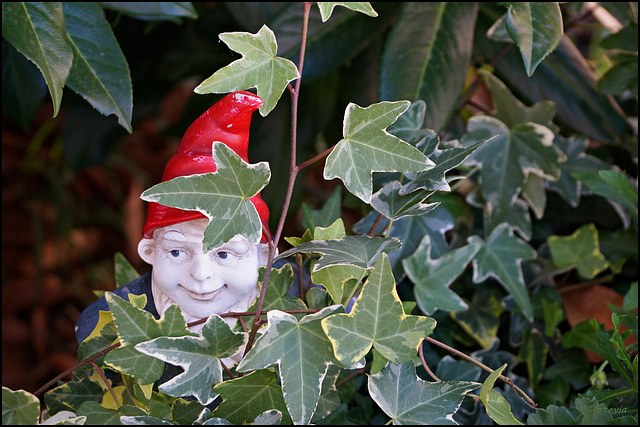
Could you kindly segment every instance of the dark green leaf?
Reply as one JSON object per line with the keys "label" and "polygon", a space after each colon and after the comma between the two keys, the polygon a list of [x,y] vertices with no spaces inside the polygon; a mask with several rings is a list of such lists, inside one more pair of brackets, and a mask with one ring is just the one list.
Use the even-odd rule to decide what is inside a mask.
{"label": "dark green leaf", "polygon": [[167,20],[179,24],[182,17],[196,19],[198,16],[197,12],[191,2],[100,2],[101,5],[107,8],[116,10],[120,12],[142,20]]}
{"label": "dark green leaf", "polygon": [[414,102],[420,100],[426,101],[427,109],[424,126],[439,133],[446,125],[457,107],[458,97],[463,88],[471,56],[474,26],[478,9],[476,3],[422,2],[408,2],[403,4],[401,12],[388,39],[383,57],[380,92],[380,98],[389,101],[406,99]]}
{"label": "dark green leaf", "polygon": [[2,388],[2,425],[33,425],[38,424],[40,412],[40,403],[37,397],[30,393],[23,390],[14,391],[4,386]]}
{"label": "dark green leaf", "polygon": [[102,9],[95,3],[89,2],[64,2],[64,15],[71,46],[73,50],[73,64],[68,78],[67,85],[86,100],[101,113],[105,115],[115,114],[118,118],[118,123],[130,133],[133,131],[131,126],[133,103],[132,84],[128,65],[124,56],[109,24],[104,18]]}
{"label": "dark green leaf", "polygon": [[38,67],[42,73],[49,89],[53,101],[54,111],[54,118],[58,114],[62,100],[63,90],[70,72],[73,60],[73,52],[68,39],[62,2],[2,2],[2,34],[4,38]]}

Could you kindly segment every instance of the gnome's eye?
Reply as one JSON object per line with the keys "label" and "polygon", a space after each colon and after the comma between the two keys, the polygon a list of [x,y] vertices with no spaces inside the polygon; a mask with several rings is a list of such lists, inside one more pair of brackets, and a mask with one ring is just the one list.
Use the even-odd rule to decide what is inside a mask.
{"label": "gnome's eye", "polygon": [[180,256],[181,252],[178,250],[174,250],[176,249],[172,250],[171,249],[170,253],[172,257],[177,258]]}
{"label": "gnome's eye", "polygon": [[221,250],[217,252],[216,251],[215,257],[217,262],[221,265],[226,266],[234,264],[238,257],[235,253],[228,251]]}

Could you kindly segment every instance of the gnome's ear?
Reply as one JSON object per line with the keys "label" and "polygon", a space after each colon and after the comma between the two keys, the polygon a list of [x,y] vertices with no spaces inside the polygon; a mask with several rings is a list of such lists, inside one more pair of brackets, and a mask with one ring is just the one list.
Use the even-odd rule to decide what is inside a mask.
{"label": "gnome's ear", "polygon": [[144,238],[139,241],[138,247],[138,253],[142,260],[151,265],[152,265],[155,257],[155,239],[150,239]]}

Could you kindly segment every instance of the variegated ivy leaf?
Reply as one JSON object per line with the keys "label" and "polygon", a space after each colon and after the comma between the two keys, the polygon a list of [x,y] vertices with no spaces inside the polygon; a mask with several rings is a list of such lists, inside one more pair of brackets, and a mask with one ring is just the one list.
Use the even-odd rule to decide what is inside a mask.
{"label": "variegated ivy leaf", "polygon": [[553,145],[554,135],[547,127],[530,122],[518,124],[509,129],[504,123],[492,117],[480,115],[472,117],[468,123],[468,132],[462,142],[464,146],[494,135],[498,135],[474,151],[467,160],[467,164],[481,166],[481,187],[488,214],[493,217],[496,210],[499,216],[505,216],[519,194],[528,174],[532,173],[548,180],[555,181],[561,176],[560,163],[566,161],[566,156]]}
{"label": "variegated ivy leaf", "polygon": [[[415,146],[422,139],[431,135],[437,135],[433,130],[429,129],[423,128],[426,112],[426,104],[424,100],[419,100],[412,103],[410,107],[392,124],[387,129],[388,132],[401,139]],[[430,154],[423,151],[427,156]]]}
{"label": "variegated ivy leaf", "polygon": [[170,307],[159,320],[155,320],[152,314],[115,295],[110,292],[106,292],[105,297],[113,316],[121,345],[107,354],[104,360],[106,364],[117,371],[131,375],[142,385],[153,383],[161,377],[164,366],[163,362],[140,352],[134,348],[135,344],[163,336],[173,336],[194,335],[188,330],[180,308],[176,305]]}
{"label": "variegated ivy leaf", "polygon": [[406,315],[395,287],[395,282],[387,256],[383,253],[379,258],[352,309],[349,314],[335,314],[326,318],[321,321],[323,329],[331,341],[336,358],[342,363],[347,365],[355,363],[362,358],[373,348],[386,358],[396,363],[401,363],[409,360],[416,355],[420,344],[435,328],[436,321],[429,317]]}
{"label": "variegated ivy leaf", "polygon": [[216,386],[215,390],[223,399],[222,403],[212,412],[213,416],[225,419],[234,425],[248,424],[265,411],[275,409],[282,413],[282,425],[292,424],[283,396],[281,386],[277,383],[278,377],[274,371],[269,369],[262,369],[235,379],[224,381]]}
{"label": "variegated ivy leaf", "polygon": [[535,259],[536,251],[525,242],[516,237],[508,224],[504,223],[497,226],[485,242],[477,236],[471,236],[467,243],[480,245],[480,249],[473,261],[474,270],[473,279],[474,283],[479,283],[490,277],[497,279],[512,296],[524,315],[529,321],[533,321],[533,308],[522,273],[521,264],[523,260]]}
{"label": "variegated ivy leaf", "polygon": [[378,238],[366,236],[347,236],[341,239],[337,239],[320,241],[313,241],[301,244],[280,254],[277,259],[284,258],[297,253],[321,253],[323,255],[314,266],[312,271],[317,271],[329,266],[338,265],[352,265],[360,268],[367,269],[372,268],[377,259],[381,253],[395,251],[401,248],[401,242],[395,238]]}
{"label": "variegated ivy leaf", "polygon": [[225,93],[244,90],[255,87],[258,95],[264,102],[259,111],[262,116],[266,116],[276,105],[288,83],[300,77],[298,70],[295,64],[288,59],[277,57],[277,45],[275,34],[264,24],[256,34],[242,32],[223,33],[218,36],[232,50],[241,54],[242,58],[217,71],[211,76],[202,82],[194,91],[199,94],[216,93]]}
{"label": "variegated ivy leaf", "polygon": [[395,221],[405,216],[412,216],[425,214],[439,205],[439,203],[422,203],[427,197],[434,193],[434,191],[418,190],[405,195],[401,195],[402,185],[399,181],[391,181],[386,184],[377,192],[372,197],[370,203],[374,209],[388,218]]}
{"label": "variegated ivy leaf", "polygon": [[557,47],[562,39],[563,30],[562,16],[558,2],[512,2],[509,7],[506,20],[506,29],[510,36],[519,48],[524,62],[527,74],[531,76],[542,60]]}
{"label": "variegated ivy leaf", "polygon": [[185,210],[196,210],[207,216],[210,221],[204,233],[203,252],[207,252],[221,246],[237,235],[241,235],[253,243],[258,243],[262,235],[261,221],[254,205],[250,200],[262,190],[270,180],[271,172],[267,162],[248,164],[230,148],[221,142],[213,142],[212,154],[217,168],[217,172],[178,177],[154,186],[142,193],[141,198],[146,201],[153,202]]}
{"label": "variegated ivy leaf", "polygon": [[461,164],[478,148],[493,137],[488,137],[464,148],[453,142],[448,143],[449,147],[443,150],[437,148],[440,142],[438,135],[431,131],[415,146],[423,153],[436,163],[435,167],[419,173],[408,175],[410,181],[403,185],[399,195],[406,195],[420,189],[430,191],[452,191],[448,181],[445,177],[445,173]]}
{"label": "variegated ivy leaf", "polygon": [[337,177],[342,180],[349,191],[366,203],[370,202],[373,188],[372,177],[372,172],[418,172],[435,167],[434,163],[414,147],[389,133],[385,129],[397,119],[410,105],[409,101],[399,101],[395,102],[381,102],[364,108],[352,103],[347,106],[344,118],[343,131],[343,137],[328,156],[326,161],[323,175],[325,179],[329,180]]}
{"label": "variegated ivy leaf", "polygon": [[586,279],[592,279],[599,273],[606,269],[610,265],[600,251],[599,245],[598,232],[594,224],[586,224],[578,229],[571,236],[549,236],[548,242],[554,264],[561,268],[565,268],[576,267],[580,276]]}
{"label": "variegated ivy leaf", "polygon": [[494,384],[496,380],[506,367],[506,362],[502,367],[496,370],[487,377],[482,386],[480,391],[479,396],[490,418],[494,420],[499,425],[523,425],[513,414],[509,403],[497,390],[493,389]]}
{"label": "variegated ivy leaf", "polygon": [[39,423],[40,407],[40,402],[36,396],[24,390],[19,390],[15,391],[8,388],[2,385],[2,425],[35,425]]}
{"label": "variegated ivy leaf", "polygon": [[299,321],[293,315],[276,310],[269,311],[267,315],[268,326],[262,336],[257,339],[254,346],[246,355],[237,367],[238,371],[256,370],[277,364],[279,369],[284,397],[289,413],[296,424],[308,424],[314,415],[321,392],[321,386],[330,365],[340,365],[334,356],[331,343],[324,333],[320,324],[321,320],[332,314],[345,311],[341,305],[334,305],[323,309],[317,313],[305,316]]}
{"label": "variegated ivy leaf", "polygon": [[376,17],[378,16],[377,12],[373,9],[369,2],[318,2],[318,6],[322,17],[322,22],[326,22],[330,18],[332,13],[335,6],[342,6],[357,12],[363,13],[369,16]]}
{"label": "variegated ivy leaf", "polygon": [[216,384],[222,382],[222,370],[220,359],[232,356],[240,350],[246,343],[248,339],[247,333],[233,331],[220,316],[213,314],[206,322],[202,330],[202,336],[161,337],[137,344],[135,348],[139,351],[147,355],[183,368],[184,372],[159,386],[160,391],[175,397],[194,396],[204,405],[211,403],[218,395],[213,389]]}
{"label": "variegated ivy leaf", "polygon": [[466,394],[480,387],[479,383],[472,382],[454,381],[429,382],[419,378],[412,362],[400,364],[389,363],[378,374],[368,376],[368,389],[371,396],[378,405],[392,420],[394,425],[401,424],[429,425],[458,424],[453,420],[453,416],[460,406]]}
{"label": "variegated ivy leaf", "polygon": [[408,276],[415,285],[414,292],[418,305],[423,313],[431,315],[438,309],[449,311],[467,310],[468,306],[457,294],[449,289],[454,280],[461,274],[480,248],[477,244],[471,244],[448,252],[436,259],[432,259],[431,248],[431,238],[427,233],[424,237],[415,253],[402,261],[404,269]]}

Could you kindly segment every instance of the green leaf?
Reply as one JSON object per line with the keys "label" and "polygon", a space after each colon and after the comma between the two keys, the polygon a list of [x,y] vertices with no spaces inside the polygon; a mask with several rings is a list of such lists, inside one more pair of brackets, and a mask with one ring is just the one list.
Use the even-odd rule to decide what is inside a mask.
{"label": "green leaf", "polygon": [[122,253],[118,252],[114,255],[114,273],[115,277],[116,287],[119,287],[128,283],[134,280],[140,276],[139,274]]}
{"label": "green leaf", "polygon": [[505,425],[524,424],[515,418],[511,410],[511,407],[504,397],[497,391],[493,389],[495,382],[507,365],[506,362],[502,367],[492,372],[483,383],[479,395],[480,399],[484,405],[488,415],[492,419],[499,425]]}
{"label": "green leaf", "polygon": [[266,410],[275,409],[281,412],[283,417],[281,424],[291,424],[292,420],[289,416],[280,385],[277,384],[277,374],[270,370],[255,371],[236,379],[225,381],[217,385],[214,390],[224,398],[221,404],[212,412],[214,416],[226,419],[235,425],[247,424],[251,422]]}
{"label": "green leaf", "polygon": [[598,232],[594,224],[586,224],[578,229],[572,235],[564,237],[558,236],[551,236],[547,239],[554,264],[561,268],[567,268],[576,267],[580,276],[587,279],[591,279],[608,267],[609,263],[600,251],[598,236]]}
{"label": "green leaf", "polygon": [[539,333],[539,332],[529,329],[524,332],[523,343],[518,353],[518,358],[526,363],[529,383],[532,389],[536,389],[543,376],[546,367],[547,357],[549,350]]}
{"label": "green leaf", "polygon": [[553,119],[555,115],[555,104],[547,100],[537,102],[530,107],[525,105],[517,98],[513,94],[501,80],[487,70],[481,69],[479,73],[490,90],[492,99],[496,110],[494,116],[510,128],[518,124],[529,122],[536,123],[554,130]]}
{"label": "green leaf", "polygon": [[280,254],[276,259],[285,258],[296,253],[321,253],[323,255],[314,266],[312,271],[315,272],[327,267],[335,265],[352,265],[364,269],[368,269],[373,267],[380,254],[395,251],[401,248],[401,244],[399,240],[394,238],[379,238],[357,235],[359,236],[347,236],[341,239],[336,239],[321,241],[313,241],[301,244]]}
{"label": "green leaf", "polygon": [[414,424],[418,425],[437,424],[457,424],[453,419],[453,415],[458,409],[467,393],[478,388],[481,384],[473,382],[452,381],[428,382],[421,379],[417,376],[413,363],[409,362],[400,365],[389,362],[384,369],[377,374],[369,376],[368,385],[369,394],[383,411],[391,418],[394,424]]}
{"label": "green leaf", "polygon": [[323,381],[321,394],[312,422],[316,423],[326,417],[342,404],[335,385],[341,370],[337,365],[329,365],[328,369]]}
{"label": "green leaf", "polygon": [[313,283],[321,285],[325,287],[329,293],[334,303],[342,303],[342,299],[347,296],[350,289],[345,289],[345,284],[352,279],[358,279],[363,276],[366,269],[352,265],[333,265],[320,270],[311,272],[311,276]]}
{"label": "green leaf", "polygon": [[[426,103],[422,100],[417,100],[392,124],[386,130],[393,135],[415,146],[417,142],[425,137],[430,138],[437,138],[437,134],[433,130],[424,128],[424,124],[426,113]],[[423,151],[427,156],[430,154]]]}
{"label": "green leaf", "polygon": [[134,348],[136,344],[162,336],[171,336],[194,335],[188,330],[180,308],[176,305],[169,307],[160,320],[156,321],[152,314],[136,307],[131,303],[107,291],[105,297],[115,320],[117,331],[120,338],[121,346],[111,351],[105,358],[105,364],[116,370],[133,376],[141,385],[150,384],[160,378],[165,364],[157,359],[145,355]]}
{"label": "green leaf", "polygon": [[24,390],[14,391],[2,385],[2,425],[35,425],[39,423],[40,407],[40,403],[37,397],[30,393]]}
{"label": "green leaf", "polygon": [[438,133],[442,132],[457,108],[458,96],[464,87],[473,47],[473,37],[478,7],[476,3],[450,2],[405,2],[386,43],[382,64],[380,84],[380,99],[391,101],[405,99],[413,101],[425,100],[427,107],[424,126]]}
{"label": "green leaf", "polygon": [[604,170],[597,173],[572,173],[573,176],[591,189],[594,193],[598,195],[619,203],[629,210],[637,221],[638,213],[638,190],[631,185],[627,178],[625,173],[610,170],[604,171]]}
{"label": "green leaf", "polygon": [[614,95],[623,95],[625,91],[629,91],[634,96],[638,96],[638,55],[637,50],[634,52],[620,51],[608,54],[609,58],[612,63],[612,67],[601,76],[596,85],[597,89],[604,93]]}
{"label": "green leaf", "polygon": [[89,401],[101,402],[104,394],[102,387],[98,384],[86,378],[76,382],[69,382],[46,392],[44,398],[45,402],[47,406],[49,415],[53,415],[61,411],[66,410],[77,412],[79,408],[84,402]]}
{"label": "green leaf", "polygon": [[99,2],[104,7],[113,9],[141,20],[165,20],[173,22],[177,24],[181,23],[181,17],[196,19],[199,15],[191,2]]}
{"label": "green leaf", "polygon": [[497,119],[487,116],[473,116],[468,123],[468,134],[464,137],[463,145],[468,145],[464,141],[477,141],[492,135],[498,135],[474,151],[467,160],[468,165],[477,165],[481,167],[481,185],[483,195],[489,215],[506,215],[511,208],[522,187],[525,183],[527,175],[532,173],[548,180],[557,180],[560,176],[560,162],[567,160],[563,153],[553,145],[554,134],[548,128],[534,123],[525,123],[516,125],[510,129]]}
{"label": "green leaf", "polygon": [[529,321],[533,321],[533,310],[520,265],[523,260],[535,259],[537,252],[525,242],[514,236],[512,231],[507,224],[501,224],[494,229],[485,243],[477,236],[471,236],[468,240],[468,244],[477,244],[481,247],[473,261],[474,270],[473,279],[474,283],[479,283],[490,277],[496,278],[512,296],[524,315]]}
{"label": "green leaf", "polygon": [[390,181],[371,197],[370,203],[373,208],[391,220],[397,220],[405,216],[418,216],[426,213],[437,207],[440,203],[421,203],[435,191],[420,190],[420,189],[402,196],[401,194],[403,187],[399,181]]}
{"label": "green leaf", "polygon": [[225,93],[249,89],[253,87],[257,88],[257,94],[264,102],[259,111],[264,118],[276,105],[288,83],[300,77],[296,64],[287,59],[277,57],[277,42],[274,34],[265,24],[255,35],[243,32],[223,33],[218,36],[232,50],[241,54],[242,58],[217,71],[211,76],[202,82],[194,91],[199,94],[214,93]]}
{"label": "green leaf", "polygon": [[[263,311],[274,310],[299,309],[307,308],[303,301],[299,298],[285,295],[293,285],[298,285],[294,280],[293,267],[289,264],[285,264],[279,269],[272,268],[262,308]],[[265,267],[259,267],[259,272],[258,283],[261,285],[264,279]],[[258,299],[247,309],[248,312],[255,311],[257,307]],[[244,320],[249,322],[253,320],[253,315],[251,318]]]}
{"label": "green leaf", "polygon": [[202,330],[202,336],[159,337],[149,341],[140,343],[135,346],[137,350],[149,356],[182,367],[184,372],[159,386],[160,391],[175,397],[194,395],[202,405],[208,405],[218,396],[213,387],[223,381],[220,359],[232,356],[247,344],[248,334],[243,332],[233,332],[227,323],[217,314],[213,314],[206,322]]}
{"label": "green leaf", "polygon": [[570,410],[562,406],[550,405],[545,408],[541,408],[530,414],[527,420],[527,424],[532,425],[574,425],[579,424]]}
{"label": "green leaf", "polygon": [[341,215],[341,187],[337,186],[325,203],[321,209],[317,210],[310,209],[304,202],[302,206],[302,216],[303,214],[302,224],[305,229],[313,230],[317,227],[327,227],[333,224]]}
{"label": "green leaf", "polygon": [[320,11],[322,19],[322,22],[326,22],[330,18],[332,13],[335,6],[342,6],[357,12],[363,13],[368,16],[377,17],[378,15],[375,11],[371,6],[369,2],[318,2],[318,7]]}
{"label": "green leaf", "polygon": [[504,309],[494,294],[487,289],[482,292],[474,292],[472,299],[467,310],[451,313],[452,317],[461,327],[465,331],[485,349],[490,348],[496,337],[500,323],[500,315],[503,313]]}
{"label": "green leaf", "polygon": [[77,93],[87,100],[93,107],[106,116],[114,113],[118,118],[118,123],[130,133],[132,132],[131,124],[133,103],[132,84],[128,64],[124,56],[109,24],[104,18],[102,9],[98,4],[91,2],[64,2],[64,15],[71,46],[73,50],[73,64],[69,74],[67,85]]}
{"label": "green leaf", "polygon": [[325,179],[329,180],[337,177],[343,181],[348,190],[366,203],[370,202],[372,194],[372,182],[371,173],[395,171],[402,172],[417,172],[436,166],[430,160],[417,149],[385,131],[411,104],[407,101],[397,102],[382,102],[364,108],[352,103],[347,106],[344,118],[343,131],[343,137],[329,155],[326,161],[323,175]]}
{"label": "green leaf", "polygon": [[2,36],[40,69],[48,87],[53,101],[54,117],[58,115],[63,95],[63,90],[70,72],[73,60],[73,52],[68,39],[62,2],[2,2]]}
{"label": "green leaf", "polygon": [[576,136],[566,139],[557,134],[554,140],[554,145],[564,152],[568,160],[560,164],[561,172],[560,178],[556,181],[551,181],[547,182],[547,188],[557,192],[573,207],[577,207],[580,201],[581,191],[581,182],[574,177],[572,173],[596,173],[601,170],[609,168],[607,164],[599,159],[585,153],[590,143],[585,136]]}
{"label": "green leaf", "polygon": [[400,192],[401,195],[408,194],[418,189],[434,191],[452,191],[445,177],[446,172],[450,171],[462,163],[478,148],[491,138],[477,142],[469,146],[463,147],[457,145],[443,150],[438,149],[439,140],[436,133],[417,143],[417,148],[430,158],[436,165],[431,169],[421,172],[409,177],[412,180],[404,184]]}
{"label": "green leaf", "polygon": [[322,309],[317,313],[305,316],[299,321],[293,315],[279,311],[269,311],[267,315],[268,326],[262,336],[257,339],[254,346],[246,355],[237,367],[237,371],[258,370],[276,364],[279,369],[284,398],[290,415],[296,424],[308,424],[314,415],[320,396],[322,384],[330,364],[338,365],[340,363],[335,359],[331,343],[322,330],[321,320],[334,313],[345,310],[340,304]]}
{"label": "green leaf", "polygon": [[77,413],[78,416],[85,416],[86,420],[85,425],[121,425],[121,416],[144,416],[145,412],[141,409],[137,407],[126,405],[120,406],[117,410],[107,408],[97,402],[89,401],[82,404]]}
{"label": "green leaf", "polygon": [[217,172],[180,177],[155,185],[141,194],[141,198],[146,201],[153,202],[185,210],[197,210],[211,219],[204,233],[203,252],[208,252],[224,244],[240,233],[252,243],[258,243],[262,235],[261,223],[255,207],[249,199],[259,193],[269,182],[271,174],[268,163],[248,164],[230,148],[221,142],[213,141],[212,155],[217,168]]}
{"label": "green leaf", "polygon": [[395,363],[401,363],[410,359],[416,355],[419,345],[435,328],[435,320],[427,317],[406,315],[395,288],[395,283],[387,255],[383,254],[376,263],[374,268],[349,314],[335,314],[322,320],[322,327],[331,341],[337,359],[347,365],[355,363],[367,354],[372,347],[385,357]]}
{"label": "green leaf", "polygon": [[557,47],[563,37],[563,26],[560,8],[558,2],[512,2],[509,7],[506,20],[506,27],[509,34],[519,48],[524,62],[527,74],[531,76],[542,60]]}
{"label": "green leaf", "polygon": [[480,248],[477,244],[471,244],[452,251],[448,252],[436,259],[432,259],[431,248],[431,239],[429,234],[425,235],[418,248],[413,255],[402,260],[404,269],[411,281],[415,284],[414,293],[418,305],[423,313],[431,316],[437,309],[448,311],[459,311],[468,309],[468,305],[454,292],[449,289],[454,280],[461,274]]}

